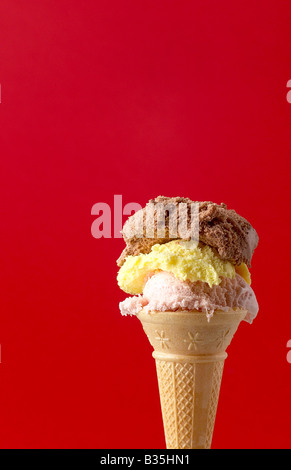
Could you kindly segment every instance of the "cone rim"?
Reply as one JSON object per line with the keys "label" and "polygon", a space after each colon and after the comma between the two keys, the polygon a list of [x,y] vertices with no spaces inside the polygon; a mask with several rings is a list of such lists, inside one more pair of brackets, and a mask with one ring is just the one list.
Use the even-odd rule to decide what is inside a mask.
{"label": "cone rim", "polygon": [[[143,309],[138,312],[137,316],[141,316],[140,315],[148,317],[153,317],[157,315],[162,318],[163,317],[171,315],[171,316],[176,317],[184,316],[189,317],[195,315],[202,317],[206,316],[207,312],[205,311],[199,311],[194,309],[190,310],[181,310],[169,311],[171,310],[163,311],[152,311],[148,312]],[[213,316],[210,320],[215,316],[227,316],[235,314],[240,315],[243,313],[247,314],[247,310],[239,307],[232,308],[227,311],[221,310],[218,309],[214,311]]]}

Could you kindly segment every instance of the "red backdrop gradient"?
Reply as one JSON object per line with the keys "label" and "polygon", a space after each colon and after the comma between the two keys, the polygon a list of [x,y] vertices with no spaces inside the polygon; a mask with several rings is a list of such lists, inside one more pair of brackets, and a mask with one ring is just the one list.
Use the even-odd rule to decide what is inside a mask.
{"label": "red backdrop gradient", "polygon": [[91,235],[91,207],[97,202],[113,203],[114,194],[122,194],[124,204],[133,201],[142,204],[159,194],[188,196],[195,200],[223,201],[250,220],[259,233],[260,243],[253,259],[252,271],[253,285],[261,308],[254,325],[242,324],[230,348],[225,368],[213,442],[213,448],[291,447],[290,419],[291,365],[287,361],[287,342],[291,337],[289,299],[290,287],[290,197],[291,105],[287,100],[287,81],[291,79],[290,4],[282,0],[236,1],[146,1],[2,0],[0,6],[0,78],[2,93],[0,108],[1,156],[1,294],[0,337],[2,360],[0,367],[0,447],[159,448],[165,446],[155,369],[150,346],[136,318],[121,318],[117,303],[126,297],[116,284],[116,259],[123,248],[122,239],[94,239]]}

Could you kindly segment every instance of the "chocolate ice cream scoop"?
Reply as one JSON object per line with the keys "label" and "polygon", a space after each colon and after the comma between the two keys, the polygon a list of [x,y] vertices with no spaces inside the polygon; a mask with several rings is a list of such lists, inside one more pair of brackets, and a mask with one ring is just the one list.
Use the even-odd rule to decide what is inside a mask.
{"label": "chocolate ice cream scoop", "polygon": [[[170,198],[168,197],[160,196],[153,200],[150,200],[146,207],[142,209],[129,218],[124,225],[122,233],[126,243],[126,247],[117,261],[118,266],[122,266],[126,257],[130,255],[136,256],[141,253],[149,253],[152,246],[158,243],[163,244],[176,239],[191,240],[191,206],[194,202],[187,198],[177,197]],[[258,243],[258,236],[255,230],[248,221],[238,214],[233,210],[228,209],[224,203],[218,204],[207,201],[199,203],[199,241],[216,249],[221,259],[230,261],[232,263],[238,265],[244,262],[250,267],[253,253]],[[176,209],[177,219],[177,224],[187,228],[183,233],[175,236],[171,233],[170,224],[170,213],[171,209]],[[165,232],[162,237],[159,237],[158,228],[158,209],[161,205],[165,205],[165,209],[170,208],[170,210],[165,210]],[[181,203],[185,203],[186,211],[179,211],[177,206]],[[152,210],[151,217],[146,217],[146,210],[149,204]],[[142,233],[140,233],[140,226],[136,221],[142,221]],[[151,232],[151,239],[147,236]]]}

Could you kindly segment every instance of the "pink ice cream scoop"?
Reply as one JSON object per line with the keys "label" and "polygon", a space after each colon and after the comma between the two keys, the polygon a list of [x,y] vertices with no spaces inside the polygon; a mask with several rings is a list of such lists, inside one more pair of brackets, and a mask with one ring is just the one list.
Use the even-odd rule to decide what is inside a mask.
{"label": "pink ice cream scoop", "polygon": [[236,274],[235,279],[223,278],[220,284],[210,287],[207,283],[199,281],[195,282],[183,281],[176,278],[173,274],[161,271],[153,275],[147,282],[144,288],[143,295],[130,297],[121,302],[119,306],[122,315],[135,315],[142,309],[147,312],[158,311],[196,310],[205,312],[209,320],[216,309],[217,310],[227,311],[236,307],[244,309],[248,312],[244,319],[251,324],[258,312],[258,304],[254,293],[252,289],[240,275]]}

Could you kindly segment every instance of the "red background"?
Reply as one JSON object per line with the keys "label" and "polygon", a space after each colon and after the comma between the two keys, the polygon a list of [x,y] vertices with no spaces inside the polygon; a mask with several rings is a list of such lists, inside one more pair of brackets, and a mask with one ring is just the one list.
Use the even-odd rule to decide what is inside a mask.
{"label": "red background", "polygon": [[290,292],[290,215],[290,157],[291,105],[287,101],[287,81],[291,78],[290,55],[290,3],[285,1],[146,1],[2,0],[0,8],[0,81],[2,85],[2,102],[0,106],[1,158],[1,295],[0,340],[2,352],[0,398],[0,447],[159,448],[165,446],[155,371],[150,346],[136,318],[121,318],[117,303],[126,297],[116,284],[116,260],[124,246],[121,239],[94,239],[91,235],[91,207],[97,202],[113,203],[114,194],[122,194],[124,204],[133,201],[144,205],[148,199],[158,195],[187,196],[195,200],[223,201],[250,220],[261,236],[252,267],[253,285],[261,308],[254,325],[242,324],[230,348],[225,368],[213,442],[213,448],[291,447],[290,420],[291,365],[286,360],[287,342],[291,337],[290,311],[286,293]]}

